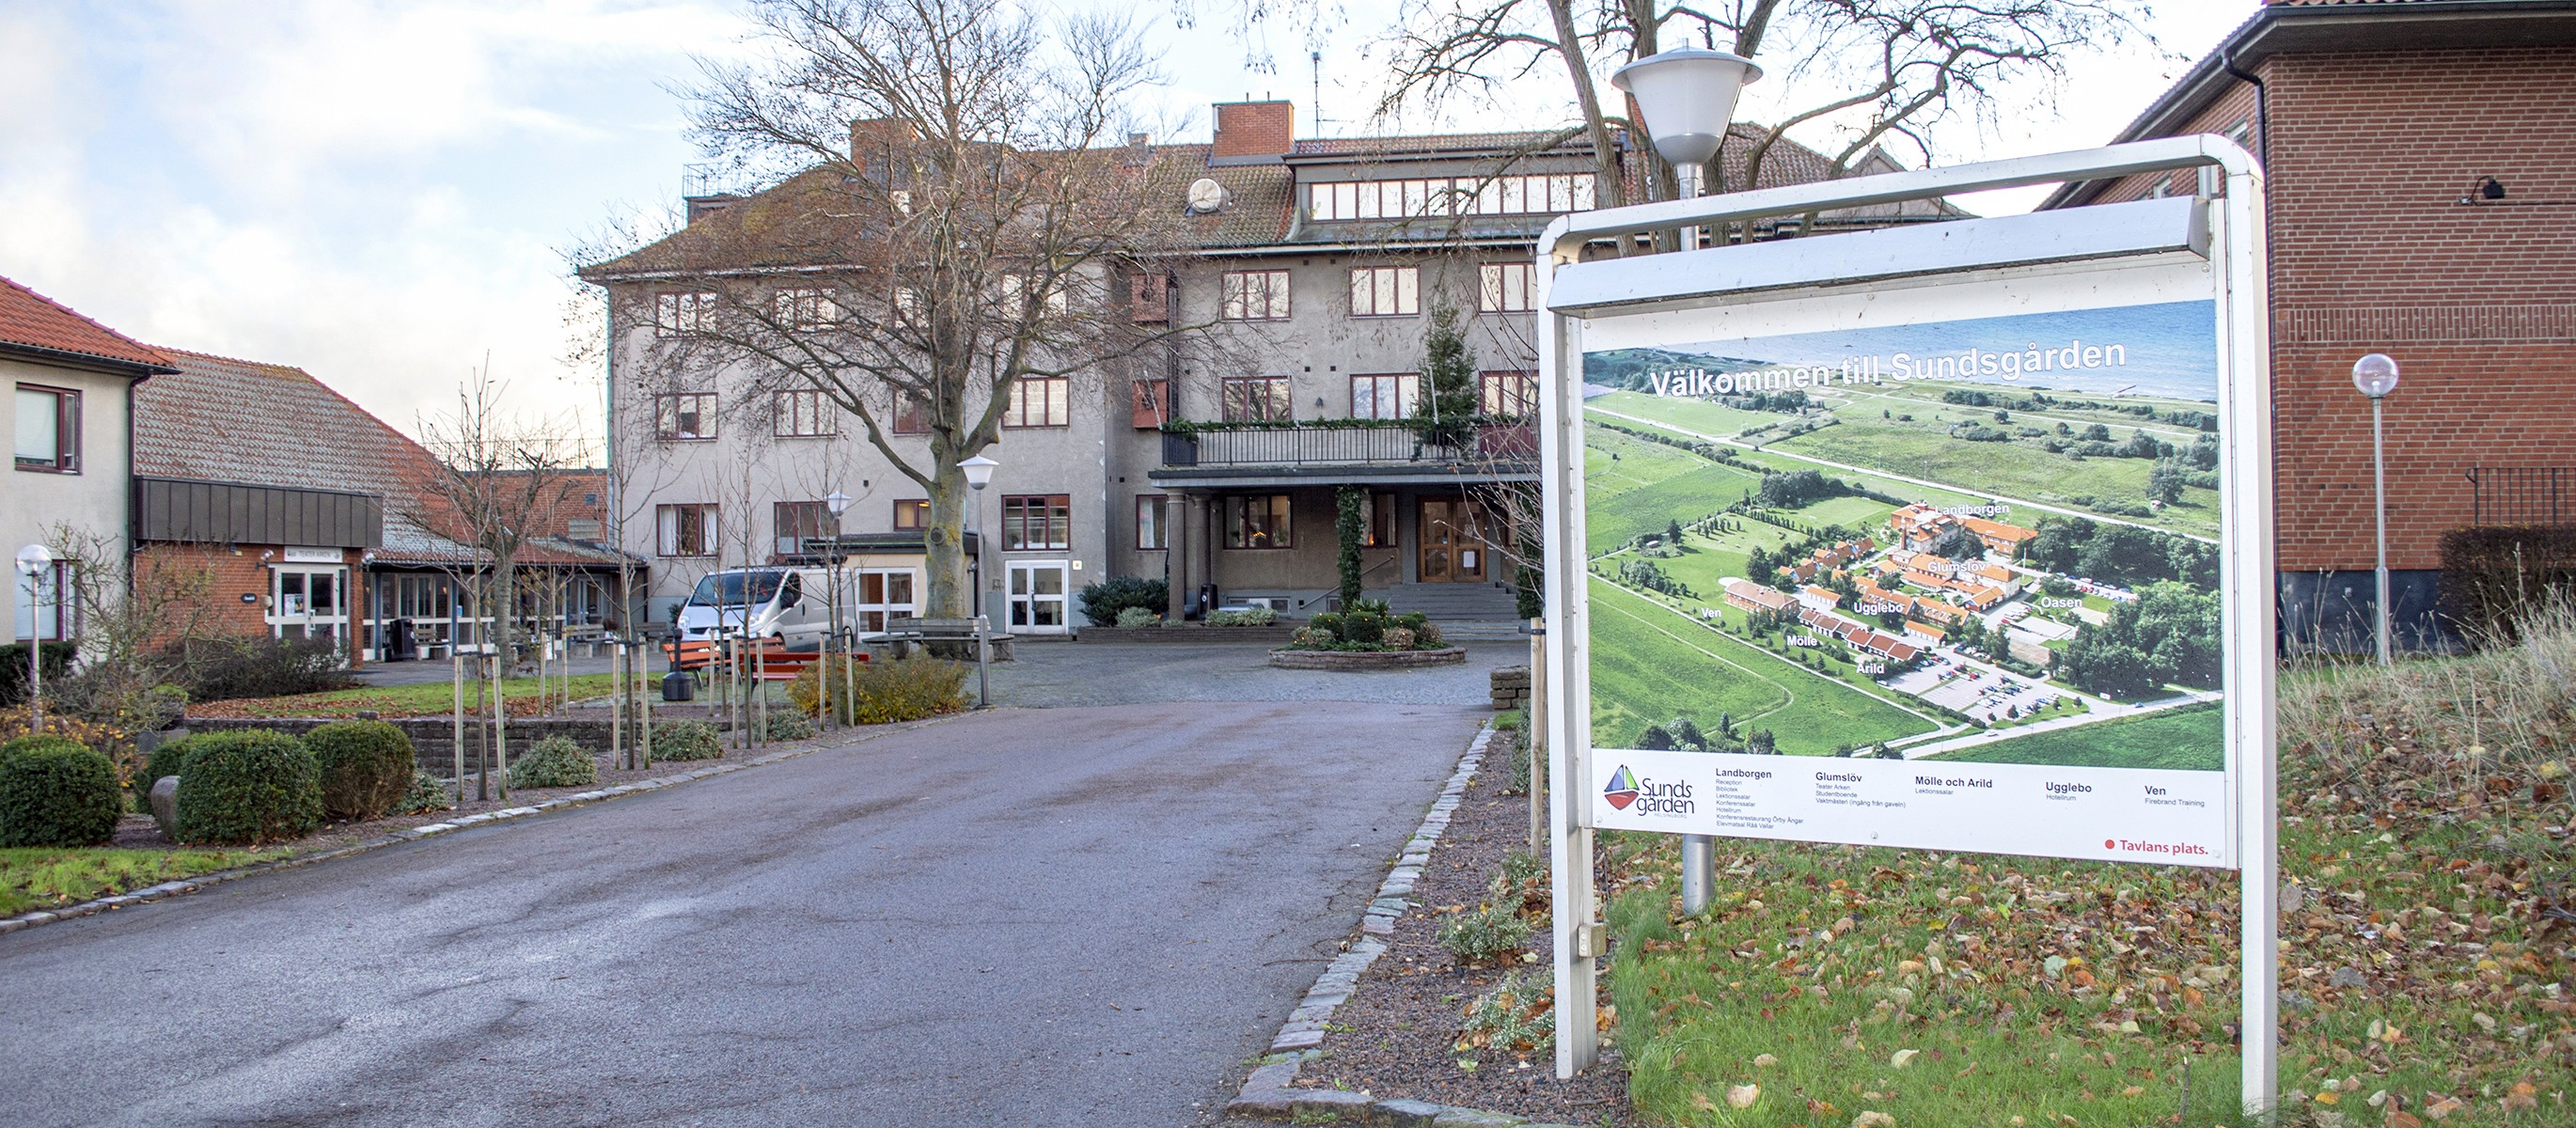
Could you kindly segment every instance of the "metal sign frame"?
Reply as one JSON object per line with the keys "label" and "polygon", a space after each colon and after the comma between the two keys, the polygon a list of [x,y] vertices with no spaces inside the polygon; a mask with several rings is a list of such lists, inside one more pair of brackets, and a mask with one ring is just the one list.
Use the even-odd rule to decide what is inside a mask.
{"label": "metal sign frame", "polygon": [[[1582,322],[1588,317],[1688,301],[1691,259],[1675,254],[1632,294],[1570,284],[1559,309],[1556,271],[1579,263],[1587,246],[1646,233],[1985,190],[2198,169],[2206,241],[2216,302],[2223,424],[2220,442],[2228,526],[2222,563],[2222,604],[2230,633],[2224,681],[2227,740],[2236,753],[2235,854],[2241,885],[2242,1096],[2248,1112],[2267,1113],[2277,1100],[2277,815],[2274,702],[2270,376],[2262,174],[2249,153],[2223,137],[2198,135],[1984,163],[1822,182],[1572,214],[1551,222],[1538,246],[1543,534],[1546,557],[1548,700],[1549,798],[1558,1077],[1567,1077],[1595,1063],[1598,1054],[1596,961],[1606,946],[1593,867],[1589,652],[1583,483]],[[1948,268],[1952,273],[2046,260],[2044,253],[1969,240]],[[1858,261],[1842,277],[1806,283],[1823,287],[1887,276]],[[1706,305],[1722,300],[1702,283]]]}

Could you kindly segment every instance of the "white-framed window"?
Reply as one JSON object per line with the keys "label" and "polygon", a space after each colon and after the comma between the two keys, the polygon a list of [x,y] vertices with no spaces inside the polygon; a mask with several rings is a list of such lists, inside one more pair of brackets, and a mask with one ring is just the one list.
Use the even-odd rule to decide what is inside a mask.
{"label": "white-framed window", "polygon": [[1308,186],[1307,207],[1314,220],[1401,219],[1429,216],[1539,214],[1586,210],[1594,206],[1596,183],[1594,174],[1586,172],[1314,183]]}
{"label": "white-framed window", "polygon": [[1350,278],[1351,315],[1357,317],[1414,316],[1421,314],[1419,268],[1412,266],[1351,267]]}
{"label": "white-framed window", "polygon": [[829,287],[794,287],[778,290],[774,296],[776,321],[788,331],[810,331],[824,328],[840,320],[841,312],[837,291]]}
{"label": "white-framed window", "polygon": [[1226,320],[1284,320],[1290,316],[1289,270],[1261,270],[1257,271],[1230,271],[1223,274],[1221,319]]}
{"label": "white-framed window", "polygon": [[910,617],[916,614],[916,571],[911,569],[862,569],[854,577],[854,610],[857,628],[864,633],[884,632],[889,617]]}
{"label": "white-framed window", "polygon": [[1006,428],[1069,427],[1069,377],[1021,377],[1013,381],[1001,423]]}
{"label": "white-framed window", "polygon": [[1414,413],[1420,377],[1415,373],[1351,375],[1351,418],[1389,420],[1406,418]]}
{"label": "white-framed window", "polygon": [[822,391],[813,389],[794,389],[775,392],[774,407],[774,437],[830,437],[838,434],[838,416],[834,406]]}
{"label": "white-framed window", "polygon": [[656,506],[657,555],[665,557],[710,557],[715,555],[719,541],[719,506],[709,503],[665,504]]}
{"label": "white-framed window", "polygon": [[712,327],[718,296],[715,292],[691,291],[655,295],[654,326],[657,337],[670,338],[707,330]]}
{"label": "white-framed window", "polygon": [[1535,311],[1535,265],[1529,262],[1484,264],[1480,267],[1479,312],[1496,313],[1531,312]]}

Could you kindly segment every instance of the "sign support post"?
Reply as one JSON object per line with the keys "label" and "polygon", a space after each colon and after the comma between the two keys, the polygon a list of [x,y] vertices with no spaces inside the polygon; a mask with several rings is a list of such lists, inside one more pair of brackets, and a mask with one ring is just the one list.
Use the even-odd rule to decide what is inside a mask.
{"label": "sign support post", "polygon": [[[1557,1075],[1566,1078],[1594,1064],[1599,1053],[1597,961],[1606,943],[1592,866],[1595,828],[1604,825],[1665,832],[2006,852],[2234,867],[2241,880],[2242,1104],[2251,1115],[2269,1115],[2277,1101],[2277,816],[2272,648],[2274,532],[2272,526],[2269,350],[2261,175],[2248,152],[2224,138],[2205,135],[2129,143],[2098,149],[1651,203],[1562,216],[1548,227],[1538,247],[1539,347],[1547,604],[1545,710],[1551,850]],[[2199,495],[2219,510],[2221,539],[2199,536],[2207,525],[2176,530],[2177,518],[2138,518],[2147,508],[2121,516],[2001,498],[2034,512],[2140,529],[2188,547],[2192,540],[2217,544],[2215,580],[2176,571],[2135,581],[2149,599],[2216,599],[2223,624],[2213,642],[2219,655],[2188,672],[2127,683],[2085,680],[2080,663],[2060,664],[2056,683],[2026,668],[2053,660],[2008,650],[2004,620],[1982,627],[1992,641],[1945,647],[1941,667],[1956,659],[1960,670],[1915,682],[1935,688],[1958,676],[1970,695],[2009,688],[2010,694],[1982,702],[1963,699],[1939,707],[1892,687],[1897,671],[1914,668],[1892,660],[1880,683],[1845,682],[1846,689],[1916,718],[1874,740],[1878,758],[1903,758],[1959,753],[1900,775],[1869,756],[1811,761],[1755,759],[1769,744],[1738,751],[1721,736],[1696,754],[1727,757],[1703,761],[1651,749],[1701,750],[1675,742],[1610,746],[1599,755],[1622,757],[1606,785],[1595,764],[1590,593],[1594,585],[1585,526],[1585,355],[1645,352],[1677,357],[1703,396],[1725,392],[1731,377],[1767,363],[1783,379],[1794,368],[1796,388],[1860,382],[1884,383],[1877,360],[1851,341],[1860,330],[1912,333],[1929,342],[1939,327],[1997,319],[1964,295],[1996,293],[2050,279],[2065,282],[2046,302],[2029,302],[2032,318],[2095,316],[2081,342],[2057,339],[2047,349],[2018,335],[1977,348],[1982,340],[1944,338],[1939,353],[1945,366],[1963,356],[1962,379],[2014,380],[2026,355],[2034,366],[2095,369],[2101,342],[2102,326],[2123,316],[2167,318],[2152,344],[2177,350],[2196,339],[2193,372],[2216,374],[2215,414],[2201,412],[2200,437],[2188,445],[2207,459],[2214,430],[2219,488]],[[1611,243],[1631,249],[1640,235],[1770,218],[1920,200],[1980,190],[2107,179],[2187,169],[2199,171],[2200,192],[2192,199],[2119,204],[2120,214],[2077,209],[2015,217],[1801,239],[1795,249],[1751,245],[1586,261],[1585,253]],[[1975,754],[1985,742],[2157,714],[2174,727],[2173,749],[2217,747],[2225,783],[2206,767],[2176,768],[2135,761],[2081,761],[2069,768]],[[1812,622],[1800,645],[1907,646],[1895,656],[1934,655],[1934,643],[1915,647],[1833,614],[1831,592],[1810,588],[1826,600],[1810,607],[1835,632],[1830,639]],[[1963,795],[1998,801],[2008,792],[2042,818],[1969,828],[1985,838],[1955,836]],[[2050,567],[2036,569],[2016,556],[2021,540],[2003,546],[1981,531],[2011,593],[2073,580]],[[1839,472],[1873,473],[1917,491],[1905,512],[1941,518],[1946,500],[1923,502],[1920,492],[1977,495],[1989,492],[1971,483],[1930,482],[1868,467],[1840,466]],[[1756,578],[1727,580],[1730,601],[1742,584],[1746,611],[1799,618],[1800,607]],[[1806,328],[1825,315],[1800,303],[1845,300],[1876,302],[1873,312],[1855,318],[1845,306],[1841,329],[1815,333]],[[1632,728],[1646,708],[1670,705],[1650,692],[1626,688],[1607,705]],[[1673,588],[1691,598],[1637,599],[1639,611],[1687,617],[1690,599],[1709,604],[1715,596]],[[1705,606],[1678,629],[1714,631],[1708,646],[1730,647],[1719,616],[1738,612]],[[2029,697],[2004,700],[2043,685],[2047,696],[2084,697],[2092,704],[2066,716],[2064,704],[2043,716]],[[1810,354],[1759,359],[1727,347],[1796,339]],[[2091,619],[2065,614],[2061,639],[2106,627],[2100,603]],[[1818,664],[1783,659],[1783,678],[1833,678]],[[2211,398],[2202,392],[2155,392],[2188,409]],[[1984,519],[2005,538],[2037,536],[2028,529]],[[2117,399],[2140,386],[2112,382],[2093,395]],[[2113,217],[2163,222],[2155,231],[2135,231]],[[1998,378],[1993,362],[2008,351],[2012,367]],[[1871,810],[1865,826],[1837,810]],[[2129,589],[2104,598],[2137,602],[2142,594]],[[1957,719],[1982,706],[1985,720],[1973,724]],[[2016,661],[2024,668],[2015,681],[2002,673]],[[1935,350],[1923,344],[1915,362],[1924,364]],[[1970,667],[1991,676],[1971,685]],[[1631,697],[1646,704],[1618,714]],[[2203,308],[2215,309],[2213,321],[2198,321]],[[1899,368],[1891,378],[1903,384],[1910,370]],[[1714,445],[1747,445],[1705,435]],[[2057,602],[2076,603],[2061,586]],[[1988,518],[2008,505],[1984,506]],[[1628,588],[1604,578],[1605,590]],[[2052,388],[2088,385],[2033,383]],[[1723,328],[1751,324],[1764,330]]]}

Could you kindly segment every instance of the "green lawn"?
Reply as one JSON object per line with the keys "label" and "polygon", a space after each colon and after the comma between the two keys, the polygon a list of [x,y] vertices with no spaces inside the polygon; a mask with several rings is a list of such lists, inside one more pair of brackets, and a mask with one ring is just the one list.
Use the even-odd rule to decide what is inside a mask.
{"label": "green lawn", "polygon": [[1744,530],[1715,534],[1687,533],[1683,542],[1688,551],[1677,557],[1654,560],[1659,569],[1698,592],[1711,605],[1721,605],[1723,597],[1721,582],[1725,577],[1745,577],[1748,555],[1755,546],[1776,552],[1792,535],[1779,527],[1744,519]]}
{"label": "green lawn", "polygon": [[1798,755],[1828,755],[1839,742],[1868,743],[1930,731],[1936,726],[1846,684],[1790,668],[1783,658],[1690,623],[1681,613],[1595,578],[1590,585],[1594,743],[1606,746],[1629,745],[1646,725],[1685,716],[1710,729],[1721,712],[1775,732],[1779,752]]}
{"label": "green lawn", "polygon": [[1882,526],[1897,507],[1870,498],[1858,496],[1841,496],[1820,501],[1793,512],[1798,520],[1815,525],[1840,525],[1864,531],[1873,530]]}
{"label": "green lawn", "polygon": [[[452,683],[443,681],[425,684],[358,688],[305,695],[212,702],[190,708],[191,715],[214,717],[316,717],[353,718],[361,711],[373,711],[386,719],[447,714],[453,707]],[[611,694],[611,674],[586,674],[569,678],[572,697],[577,699]],[[539,689],[535,678],[511,678],[503,682],[505,697],[516,707],[523,700],[533,707]],[[558,701],[566,679],[548,676],[544,689]],[[472,707],[475,687],[470,681],[466,688],[468,707]]]}
{"label": "green lawn", "polygon": [[291,851],[119,849],[115,848],[0,848],[0,915],[11,915],[38,909],[57,908],[172,880],[287,856]]}
{"label": "green lawn", "polygon": [[1950,761],[2215,771],[2223,769],[2223,714],[2219,704],[2186,706],[2135,717],[2037,733],[1929,758]]}
{"label": "green lawn", "polygon": [[[2040,449],[2034,441],[1971,443],[1948,437],[1945,424],[1921,415],[1912,423],[1878,419],[1864,414],[1836,425],[1771,444],[1770,449],[1856,465],[2079,509],[2073,498],[2085,495],[2143,504],[2151,460],[2095,457],[2079,461]],[[2186,488],[2181,504],[2156,517],[2128,519],[2203,535],[2216,533],[2216,491]],[[2026,525],[2037,515],[2018,515]],[[1950,421],[1966,417],[1964,412],[1953,412]]]}
{"label": "green lawn", "polygon": [[1594,428],[1587,435],[1586,483],[1587,487],[1586,550],[1596,553],[1611,549],[1638,535],[1664,530],[1673,521],[1691,522],[1710,516],[1760,487],[1755,475],[1665,446]]}

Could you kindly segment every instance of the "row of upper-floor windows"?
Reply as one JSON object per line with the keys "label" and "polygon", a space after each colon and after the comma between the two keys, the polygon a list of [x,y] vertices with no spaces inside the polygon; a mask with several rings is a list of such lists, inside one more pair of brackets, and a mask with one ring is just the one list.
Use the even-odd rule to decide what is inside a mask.
{"label": "row of upper-floor windows", "polygon": [[[1070,551],[1073,539],[1073,504],[1068,494],[1002,495],[999,545],[1003,551]],[[1217,518],[1224,547],[1239,549],[1290,548],[1294,543],[1291,498],[1285,494],[1255,494],[1224,497]],[[656,555],[668,558],[713,558],[725,553],[723,509],[718,503],[675,503],[656,506]],[[841,536],[847,514],[834,514],[826,501],[780,501],[772,503],[772,550],[777,558],[811,553],[817,541],[831,542]],[[1132,547],[1143,552],[1169,548],[1170,516],[1166,494],[1134,497]],[[1394,544],[1394,494],[1370,493],[1362,509],[1363,546],[1384,547]],[[929,502],[923,498],[893,501],[891,527],[898,531],[921,530],[929,524]]]}
{"label": "row of upper-floor windows", "polygon": [[[1422,269],[1407,264],[1348,267],[1348,315],[1355,317],[1414,317],[1422,313]],[[1227,321],[1286,320],[1292,316],[1291,271],[1283,268],[1226,271],[1221,275],[1218,316]],[[1527,313],[1536,310],[1536,269],[1530,261],[1479,264],[1475,308],[1482,313]],[[657,338],[678,338],[717,333],[721,296],[713,291],[684,291],[655,294],[652,326]],[[829,286],[781,289],[773,294],[772,324],[785,331],[808,332],[831,327],[849,314],[838,290]],[[1129,278],[1129,302],[1134,321],[1149,323],[1168,322],[1171,280],[1167,274],[1141,273]],[[898,325],[907,323],[920,311],[916,291],[898,287],[890,314]],[[1049,294],[1046,309],[1061,314],[1067,306],[1063,292]]]}
{"label": "row of upper-floor windows", "polygon": [[1592,209],[1597,181],[1591,172],[1473,177],[1445,177],[1310,183],[1305,187],[1309,217],[1319,221],[1491,215],[1551,214]]}
{"label": "row of upper-floor windows", "polygon": [[[1284,375],[1227,377],[1219,380],[1218,419],[1222,421],[1287,421],[1295,418],[1291,378]],[[1006,429],[1059,428],[1070,426],[1070,379],[1065,377],[1028,377],[1014,382],[1001,422]],[[1420,375],[1409,372],[1349,375],[1347,418],[1398,419],[1413,415],[1419,397]],[[655,397],[655,438],[667,442],[711,441],[718,437],[718,393],[710,391],[665,393]],[[819,390],[771,391],[773,437],[835,437],[839,434],[837,406]],[[1506,370],[1478,374],[1479,409],[1487,415],[1531,416],[1537,409],[1535,373]],[[1175,420],[1168,380],[1138,380],[1131,383],[1133,426],[1153,429]],[[898,393],[887,429],[900,436],[928,433],[927,408],[917,396]]]}

